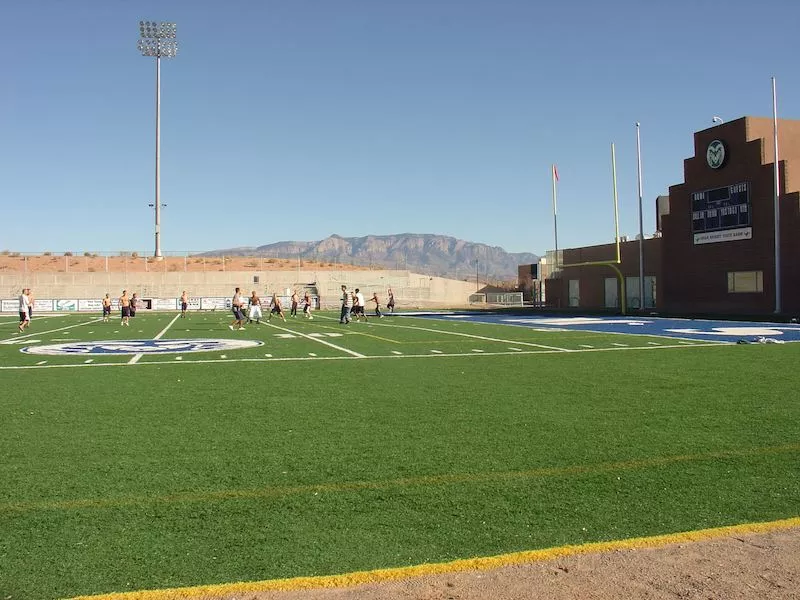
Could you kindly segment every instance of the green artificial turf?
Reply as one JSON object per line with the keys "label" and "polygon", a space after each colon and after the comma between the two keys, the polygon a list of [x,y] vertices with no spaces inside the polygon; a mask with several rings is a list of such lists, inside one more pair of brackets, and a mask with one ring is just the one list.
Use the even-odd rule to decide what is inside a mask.
{"label": "green artificial turf", "polygon": [[[325,574],[407,565],[797,516],[800,503],[800,413],[795,390],[800,344],[761,346],[678,344],[673,340],[576,332],[538,332],[522,328],[404,319],[345,330],[321,313],[315,321],[277,324],[293,333],[336,333],[340,336],[274,338],[282,329],[248,327],[245,332],[229,332],[224,314],[174,323],[163,338],[216,336],[261,339],[264,345],[220,358],[197,353],[178,365],[173,356],[144,357],[136,365],[124,365],[131,357],[97,359],[117,366],[82,365],[85,357],[54,357],[51,364],[75,367],[0,370],[3,394],[0,404],[0,599],[64,598],[81,594]],[[147,315],[133,332],[90,324],[51,334],[70,338],[155,337],[173,317]],[[0,347],[1,364],[34,365],[47,357],[24,355],[15,344]],[[371,358],[359,359],[319,342],[319,338]],[[75,318],[53,321],[52,330],[79,322]],[[463,355],[430,357],[430,349]],[[540,346],[575,350],[592,345],[592,351],[564,352]]]}

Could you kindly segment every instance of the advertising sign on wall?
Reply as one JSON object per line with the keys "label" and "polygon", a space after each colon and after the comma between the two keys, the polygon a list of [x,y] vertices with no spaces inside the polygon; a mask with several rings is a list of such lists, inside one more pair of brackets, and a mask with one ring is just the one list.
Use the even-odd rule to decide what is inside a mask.
{"label": "advertising sign on wall", "polygon": [[231,298],[219,297],[203,297],[201,300],[201,310],[225,310],[230,308],[231,302]]}
{"label": "advertising sign on wall", "polygon": [[177,299],[173,298],[166,299],[164,298],[154,298],[151,305],[153,310],[177,310]]}
{"label": "advertising sign on wall", "polygon": [[78,310],[78,299],[59,299],[55,301],[55,311],[61,311],[70,312]]}
{"label": "advertising sign on wall", "polygon": [[102,299],[78,299],[78,311],[102,312]]}
{"label": "advertising sign on wall", "polygon": [[34,298],[34,313],[48,312],[52,312],[54,308],[54,299],[42,299]]}

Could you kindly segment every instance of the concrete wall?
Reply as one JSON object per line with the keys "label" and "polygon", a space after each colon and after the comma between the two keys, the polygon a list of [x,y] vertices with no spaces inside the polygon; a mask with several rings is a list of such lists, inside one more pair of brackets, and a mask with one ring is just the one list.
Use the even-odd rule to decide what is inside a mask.
{"label": "concrete wall", "polygon": [[306,286],[313,286],[319,295],[323,307],[339,307],[340,287],[344,282],[349,288],[359,288],[368,298],[376,291],[384,307],[387,299],[386,292],[389,287],[393,289],[398,307],[466,307],[469,295],[474,292],[474,282],[452,280],[405,271],[389,270],[326,271],[294,270],[284,271],[101,273],[81,273],[47,272],[0,274],[0,298],[16,298],[24,287],[30,287],[37,298],[100,298],[107,293],[117,298],[124,289],[138,293],[141,298],[178,298],[185,289],[190,296],[232,296],[236,286],[248,293],[253,289],[265,296],[277,292],[282,294],[286,288],[301,290]]}

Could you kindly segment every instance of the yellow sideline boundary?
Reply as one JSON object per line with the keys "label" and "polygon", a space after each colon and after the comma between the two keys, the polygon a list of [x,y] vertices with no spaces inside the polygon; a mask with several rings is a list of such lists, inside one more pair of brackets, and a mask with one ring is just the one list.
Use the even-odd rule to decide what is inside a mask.
{"label": "yellow sideline boundary", "polygon": [[602,552],[659,547],[684,542],[695,542],[736,535],[770,532],[800,526],[800,516],[776,521],[744,524],[653,536],[558,547],[500,555],[405,567],[356,572],[339,575],[282,579],[155,590],[149,590],[76,597],[69,600],[198,600],[212,596],[250,592],[287,591],[327,588],[349,587],[362,584],[392,581],[415,577],[473,570],[486,570],[515,564],[535,562],[576,555]]}

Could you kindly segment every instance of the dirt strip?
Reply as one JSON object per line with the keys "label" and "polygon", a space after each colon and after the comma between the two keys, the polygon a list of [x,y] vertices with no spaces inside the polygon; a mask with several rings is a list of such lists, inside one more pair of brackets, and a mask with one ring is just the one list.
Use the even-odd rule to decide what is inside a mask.
{"label": "dirt strip", "polygon": [[392,582],[367,584],[346,588],[277,592],[248,592],[211,596],[202,596],[202,600],[426,600],[531,600],[536,599],[559,600],[589,599],[670,600],[680,599],[699,600],[800,600],[800,527],[757,534],[745,534],[699,542],[674,544],[658,548],[617,551],[578,555],[539,562],[509,566],[487,571],[475,571],[418,577]]}

